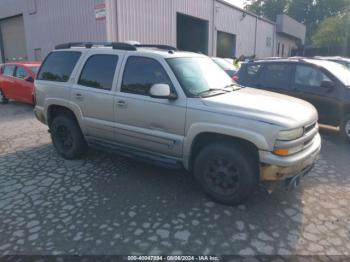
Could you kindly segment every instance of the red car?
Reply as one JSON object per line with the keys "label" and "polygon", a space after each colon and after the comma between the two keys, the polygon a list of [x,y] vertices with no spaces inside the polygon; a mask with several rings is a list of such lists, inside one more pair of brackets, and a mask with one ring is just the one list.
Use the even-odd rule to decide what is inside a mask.
{"label": "red car", "polygon": [[4,104],[8,103],[9,99],[30,104],[34,104],[34,81],[37,72],[40,66],[40,62],[13,62],[0,65],[0,103]]}

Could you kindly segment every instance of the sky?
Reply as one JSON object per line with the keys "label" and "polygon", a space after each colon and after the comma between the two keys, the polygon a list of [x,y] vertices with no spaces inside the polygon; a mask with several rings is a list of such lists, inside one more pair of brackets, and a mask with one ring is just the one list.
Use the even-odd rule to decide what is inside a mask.
{"label": "sky", "polygon": [[237,6],[243,8],[244,6],[244,4],[245,0],[225,0],[225,1]]}

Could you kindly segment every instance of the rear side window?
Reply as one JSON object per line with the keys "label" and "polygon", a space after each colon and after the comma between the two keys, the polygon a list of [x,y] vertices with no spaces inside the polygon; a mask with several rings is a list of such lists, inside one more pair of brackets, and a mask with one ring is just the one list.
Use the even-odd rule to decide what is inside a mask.
{"label": "rear side window", "polygon": [[281,89],[288,89],[290,84],[290,82],[293,66],[290,64],[275,63],[277,64],[267,64],[265,67],[264,74],[263,85],[267,87],[273,87]]}
{"label": "rear side window", "polygon": [[17,67],[16,74],[15,72],[15,77],[23,79],[27,77],[28,75],[27,71],[22,67]]}
{"label": "rear side window", "polygon": [[78,84],[81,85],[94,88],[106,90],[111,90],[115,72],[118,61],[118,56],[114,55],[94,55],[89,58],[86,63],[82,71]]}
{"label": "rear side window", "polygon": [[243,84],[244,85],[250,85],[254,86],[258,82],[261,70],[262,65],[260,64],[247,64],[243,66],[242,67],[242,74],[238,82]]}
{"label": "rear side window", "polygon": [[3,75],[8,76],[13,76],[14,74],[14,73],[16,66],[14,65],[6,65],[5,67],[4,65],[3,74]]}
{"label": "rear side window", "polygon": [[135,94],[149,96],[149,89],[155,84],[167,84],[172,87],[171,81],[170,80],[162,65],[156,60],[144,57],[130,57],[128,60],[124,70],[123,81],[121,89],[122,92]]}
{"label": "rear side window", "polygon": [[40,80],[60,82],[67,82],[69,79],[73,70],[79,59],[81,55],[81,52],[71,51],[61,51],[59,52],[53,52],[48,55],[43,64],[38,74],[37,80]]}

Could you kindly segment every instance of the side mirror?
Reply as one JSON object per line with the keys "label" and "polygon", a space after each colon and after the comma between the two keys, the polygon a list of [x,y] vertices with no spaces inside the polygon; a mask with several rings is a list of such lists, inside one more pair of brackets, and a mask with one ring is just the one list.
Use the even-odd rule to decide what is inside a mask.
{"label": "side mirror", "polygon": [[335,83],[331,81],[324,81],[321,83],[321,87],[326,89],[330,91],[334,89],[335,87]]}
{"label": "side mirror", "polygon": [[28,76],[23,79],[26,81],[32,83],[34,83],[34,81],[33,77],[29,76]]}
{"label": "side mirror", "polygon": [[177,96],[171,93],[170,86],[167,84],[155,84],[150,88],[149,93],[150,97],[158,99],[166,99],[173,100],[177,98]]}

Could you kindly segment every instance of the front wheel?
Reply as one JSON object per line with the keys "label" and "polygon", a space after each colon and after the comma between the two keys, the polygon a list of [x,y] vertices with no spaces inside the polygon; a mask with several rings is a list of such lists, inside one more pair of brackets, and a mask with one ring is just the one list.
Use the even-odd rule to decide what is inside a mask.
{"label": "front wheel", "polygon": [[343,136],[346,140],[350,142],[350,115],[347,115],[343,120],[341,125],[340,130]]}
{"label": "front wheel", "polygon": [[60,115],[55,117],[51,125],[51,137],[54,145],[58,153],[64,158],[69,160],[76,159],[82,156],[86,150],[87,144],[79,127],[76,121],[71,117],[64,115]]}
{"label": "front wheel", "polygon": [[7,99],[3,91],[0,89],[0,103],[3,104],[7,104],[9,100]]}
{"label": "front wheel", "polygon": [[232,205],[240,204],[253,194],[258,184],[258,170],[256,160],[254,155],[249,153],[239,146],[232,144],[217,143],[205,147],[198,155],[194,164],[194,174],[195,178],[201,186],[205,193],[215,201],[225,204]]}

